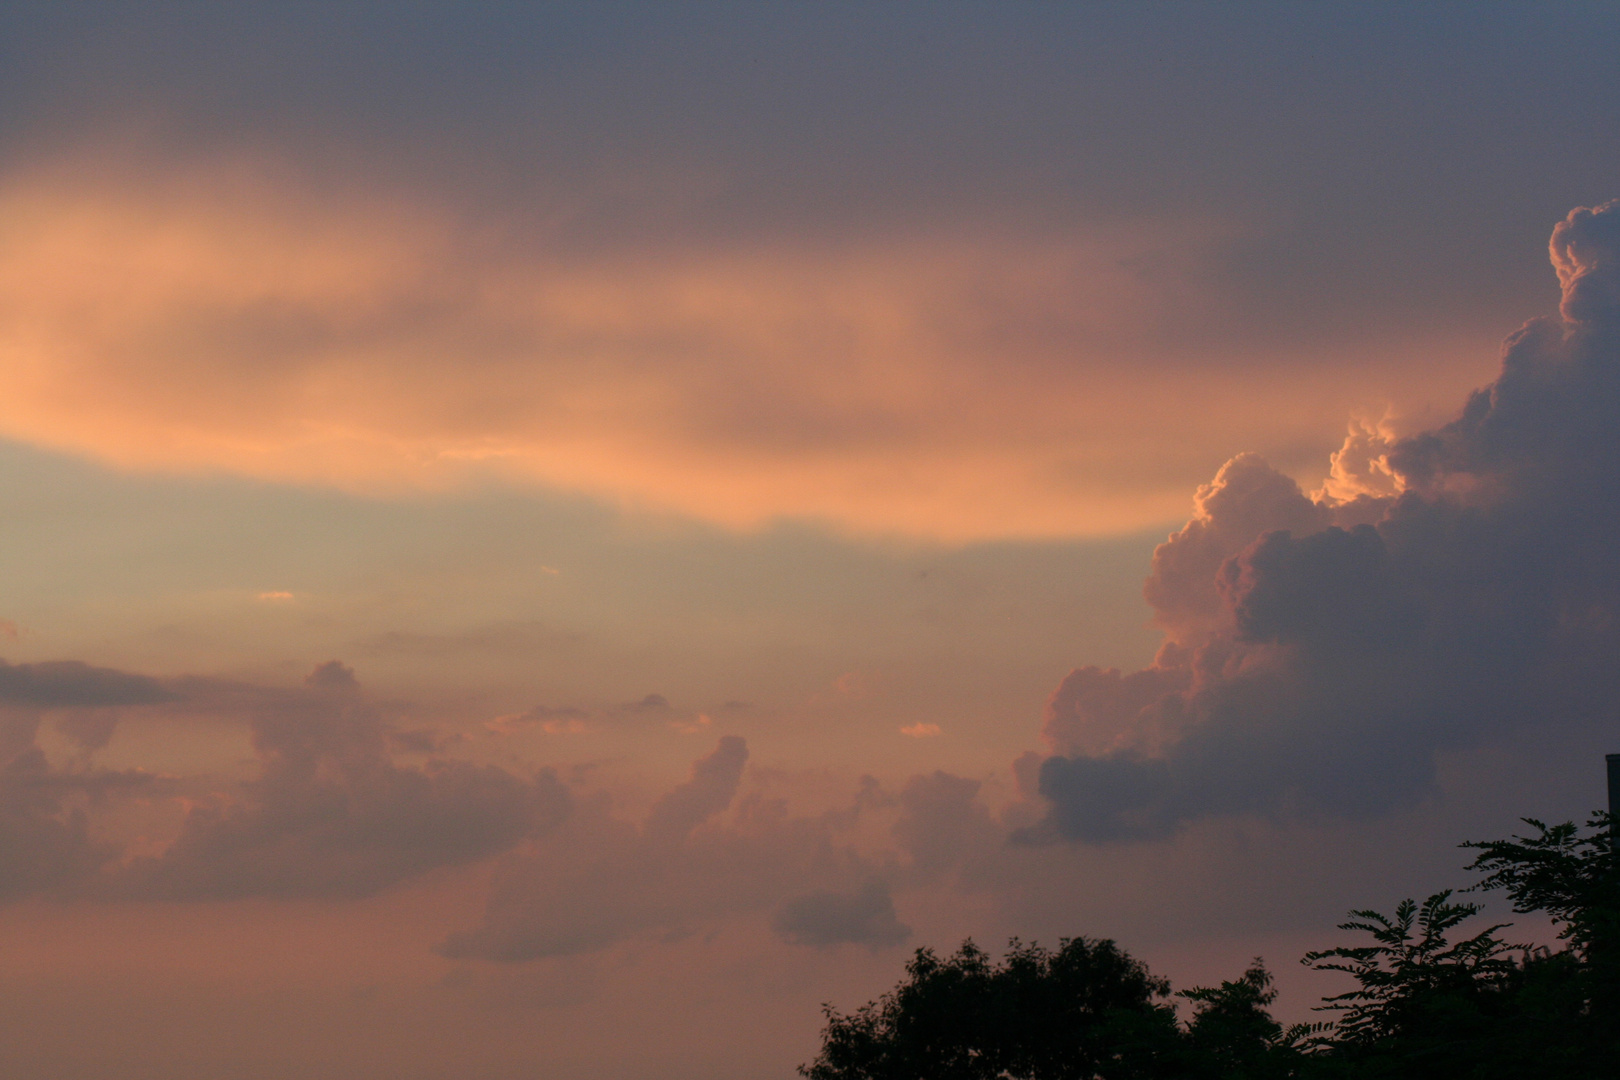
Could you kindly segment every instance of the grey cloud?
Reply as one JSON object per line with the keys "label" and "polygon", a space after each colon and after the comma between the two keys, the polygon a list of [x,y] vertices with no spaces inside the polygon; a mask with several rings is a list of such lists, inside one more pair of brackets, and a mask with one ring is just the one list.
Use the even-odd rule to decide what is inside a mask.
{"label": "grey cloud", "polygon": [[12,664],[0,659],[0,704],[48,708],[97,706],[144,705],[171,701],[176,697],[153,678],[106,668],[96,667],[77,661],[50,661],[33,664]]}
{"label": "grey cloud", "polygon": [[434,729],[428,728],[411,729],[390,731],[387,736],[389,745],[398,752],[429,754],[439,752],[451,744],[460,740],[460,736],[447,736]]}
{"label": "grey cloud", "polygon": [[31,893],[69,888],[89,879],[118,853],[113,846],[93,841],[89,836],[87,818],[82,808],[68,809],[63,799],[72,781],[51,769],[42,752],[32,746],[0,766],[0,899],[8,900]]}
{"label": "grey cloud", "polygon": [[1605,323],[1611,326],[1620,318],[1620,214],[1616,214],[1613,203],[1596,209],[1578,208],[1556,227],[1549,243],[1550,255],[1563,291],[1560,312],[1566,321],[1577,324]]}
{"label": "grey cloud", "polygon": [[567,791],[548,769],[528,779],[491,766],[435,757],[419,768],[396,765],[388,751],[391,732],[381,716],[357,692],[348,669],[324,664],[310,691],[263,695],[250,722],[261,771],[237,799],[222,799],[192,809],[178,838],[162,855],[135,860],[113,883],[115,893],[169,899],[229,898],[251,896],[357,896],[373,893],[433,868],[466,863],[498,853],[566,818],[570,803]]}
{"label": "grey cloud", "polygon": [[1194,499],[1194,519],[1154,552],[1151,574],[1144,586],[1144,595],[1155,611],[1154,622],[1177,644],[1197,644],[1225,628],[1228,614],[1218,587],[1218,574],[1222,566],[1264,530],[1286,530],[1303,535],[1331,524],[1332,514],[1306,497],[1292,480],[1271,468],[1259,455],[1244,452],[1225,464],[1210,484],[1200,487]]}
{"label": "grey cloud", "polygon": [[[282,689],[196,678],[174,679],[172,691],[154,679],[68,661],[30,665],[0,665],[0,823],[0,899],[36,892],[181,900],[254,896],[354,896],[372,893],[428,870],[494,855],[566,818],[571,803],[566,789],[548,769],[528,779],[497,768],[437,757],[416,768],[393,763],[391,746],[433,753],[445,742],[430,731],[396,731],[362,693],[352,670],[335,660],[318,666],[300,689]],[[174,782],[138,771],[112,772],[88,768],[89,755],[109,742],[119,720],[111,706],[161,706],[177,714],[248,718],[260,773],[237,792],[189,793],[201,802],[189,811],[178,837],[163,853],[120,865],[121,849],[92,839],[87,810],[121,792],[158,790]],[[53,768],[35,742],[42,711],[58,709],[57,728],[78,746],[84,757],[69,769]]]}
{"label": "grey cloud", "polygon": [[896,945],[904,941],[910,934],[910,928],[899,923],[888,887],[881,882],[874,881],[853,892],[816,891],[790,900],[780,910],[773,921],[773,930],[792,944],[822,947],[848,943],[866,945],[873,948]]}
{"label": "grey cloud", "polygon": [[1401,574],[1382,535],[1373,526],[1359,525],[1347,530],[1335,527],[1300,539],[1287,532],[1268,532],[1222,567],[1218,582],[1239,639],[1246,642],[1295,642],[1351,662],[1356,654],[1368,649],[1397,650],[1414,647],[1424,622],[1424,609]]}
{"label": "grey cloud", "polygon": [[691,779],[665,794],[653,807],[644,826],[648,834],[657,837],[682,837],[711,817],[729,807],[736,793],[748,754],[745,740],[736,736],[724,736],[710,755],[694,763]]}
{"label": "grey cloud", "polygon": [[[87,808],[119,792],[152,788],[158,778],[140,771],[113,772],[89,768],[90,755],[110,741],[119,721],[118,708],[174,702],[178,698],[155,679],[71,660],[12,665],[0,659],[0,901],[40,892],[71,893],[87,888],[120,853],[115,845],[95,840],[90,834]],[[56,727],[78,746],[83,756],[72,770],[53,767],[36,743],[42,713],[57,711]]]}
{"label": "grey cloud", "polygon": [[1180,653],[1172,645],[1161,651],[1161,665],[1129,673],[1091,666],[1075,669],[1064,680],[1046,703],[1044,731],[1048,742],[1064,753],[1101,756],[1123,747],[1158,746],[1176,728],[1173,703],[1181,699],[1176,695],[1190,684],[1191,673],[1186,666],[1175,662]]}
{"label": "grey cloud", "polygon": [[982,785],[978,781],[937,771],[930,775],[912,777],[901,790],[898,799],[900,813],[891,831],[896,842],[911,858],[915,867],[929,875],[955,866],[976,840],[999,831],[978,797]]}
{"label": "grey cloud", "polygon": [[565,826],[537,842],[532,853],[506,857],[479,926],[448,938],[439,948],[446,956],[515,962],[589,952],[641,934],[666,936],[690,933],[724,918],[779,909],[778,919],[791,917],[788,933],[819,944],[839,936],[876,945],[900,932],[885,886],[879,901],[861,891],[880,879],[884,864],[858,852],[848,837],[860,817],[878,803],[868,785],[860,789],[851,808],[811,817],[793,817],[781,802],[754,794],[735,798],[747,747],[741,738],[727,737],[693,767],[693,777],[658,801],[640,828],[614,815],[606,797],[581,801]]}
{"label": "grey cloud", "polygon": [[137,770],[113,771],[88,768],[83,760],[73,769],[54,768],[34,741],[38,722],[5,717],[5,740],[0,745],[0,902],[40,893],[71,895],[90,890],[121,853],[116,845],[95,839],[89,830],[89,810],[120,794],[159,791],[165,782],[152,774]]}
{"label": "grey cloud", "polygon": [[1195,519],[1158,549],[1145,591],[1167,640],[1152,668],[1132,673],[1079,668],[1049,702],[1045,734],[1054,753],[1039,768],[1039,788],[1052,807],[1040,832],[1093,841],[1161,837],[1189,820],[1219,814],[1368,817],[1414,803],[1434,789],[1437,755],[1495,739],[1514,728],[1613,716],[1620,703],[1620,681],[1611,662],[1620,642],[1620,338],[1620,204],[1572,212],[1553,234],[1552,255],[1564,292],[1561,321],[1535,320],[1507,341],[1498,379],[1472,396],[1456,422],[1383,447],[1377,466],[1398,481],[1399,492],[1347,501],[1307,497],[1289,480],[1249,454],[1232,460],[1199,495]]}
{"label": "grey cloud", "polygon": [[115,734],[119,719],[116,711],[105,709],[75,709],[56,719],[55,727],[76,744],[84,754],[88,755],[105,747]]}
{"label": "grey cloud", "polygon": [[336,659],[319,664],[304,680],[305,685],[318,689],[335,690],[345,690],[358,688],[358,683],[354,670]]}

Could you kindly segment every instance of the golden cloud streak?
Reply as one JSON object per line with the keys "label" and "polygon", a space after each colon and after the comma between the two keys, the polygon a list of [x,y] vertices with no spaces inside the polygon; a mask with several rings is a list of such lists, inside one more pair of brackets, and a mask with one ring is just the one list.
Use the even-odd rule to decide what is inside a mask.
{"label": "golden cloud streak", "polygon": [[[445,214],[390,199],[317,198],[239,171],[221,170],[115,185],[38,172],[0,185],[0,434],[135,469],[206,470],[370,492],[438,490],[491,474],[748,528],[782,517],[818,518],[853,531],[952,539],[1114,533],[1183,516],[1190,484],[1231,451],[1245,425],[1283,443],[1332,438],[1344,413],[1284,409],[1299,387],[1243,388],[1225,370],[1187,366],[1169,378],[1141,330],[1166,303],[1191,311],[1200,301],[1179,273],[1219,231],[1205,226],[1018,239],[962,239],[566,254],[460,225]],[[1139,271],[1144,252],[1157,260],[1152,275]]]}

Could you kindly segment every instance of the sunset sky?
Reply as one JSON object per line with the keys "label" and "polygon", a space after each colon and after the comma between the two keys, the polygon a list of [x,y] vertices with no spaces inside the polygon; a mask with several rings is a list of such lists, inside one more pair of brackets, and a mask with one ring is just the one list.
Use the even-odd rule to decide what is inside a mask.
{"label": "sunset sky", "polygon": [[816,1051],[824,1001],[849,1010],[892,986],[915,947],[1108,936],[1182,986],[1234,977],[1258,954],[1276,971],[1288,1020],[1340,985],[1296,963],[1346,912],[1470,883],[1457,842],[1507,835],[1521,815],[1561,821],[1603,806],[1602,759],[1620,740],[1620,202],[1620,19],[1613,4],[335,4],[0,4],[0,1074],[32,1080],[785,1080]]}

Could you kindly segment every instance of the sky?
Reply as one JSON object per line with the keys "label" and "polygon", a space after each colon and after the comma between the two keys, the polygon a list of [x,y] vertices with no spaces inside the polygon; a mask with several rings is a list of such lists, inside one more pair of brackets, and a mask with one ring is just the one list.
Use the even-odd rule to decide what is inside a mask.
{"label": "sky", "polygon": [[0,1064],[7,1075],[68,1079],[787,1078],[816,1052],[824,1002],[848,1011],[894,985],[914,948],[1108,936],[1183,986],[1235,977],[1258,954],[1276,971],[1288,1020],[1342,986],[1297,964],[1347,912],[1470,883],[1458,845],[1602,807],[1602,753],[1620,751],[1620,436],[1620,77],[1620,22],[1610,4],[370,4],[0,4],[0,954]]}

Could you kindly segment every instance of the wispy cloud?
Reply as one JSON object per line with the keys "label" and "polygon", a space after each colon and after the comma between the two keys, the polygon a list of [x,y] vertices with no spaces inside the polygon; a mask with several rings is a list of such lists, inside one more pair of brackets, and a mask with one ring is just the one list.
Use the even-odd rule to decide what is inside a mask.
{"label": "wispy cloud", "polygon": [[[1171,519],[1181,505],[1181,480],[1239,430],[1281,447],[1320,436],[1323,418],[1299,413],[1296,380],[1341,379],[1332,396],[1361,393],[1351,376],[1316,367],[1237,387],[1223,373],[1239,361],[1154,335],[1213,314],[1205,263],[1236,228],[1227,222],[1165,217],[1031,233],[935,229],[815,245],[778,238],[630,251],[496,242],[431,200],[314,189],[239,162],[131,163],[114,187],[71,165],[0,178],[0,372],[8,380],[0,433],[136,468],[219,471],[370,492],[440,489],[495,475],[750,528],[780,517],[817,518],[851,530],[955,539],[1118,533]],[[1142,361],[1175,363],[1183,392],[1166,399]]]}

